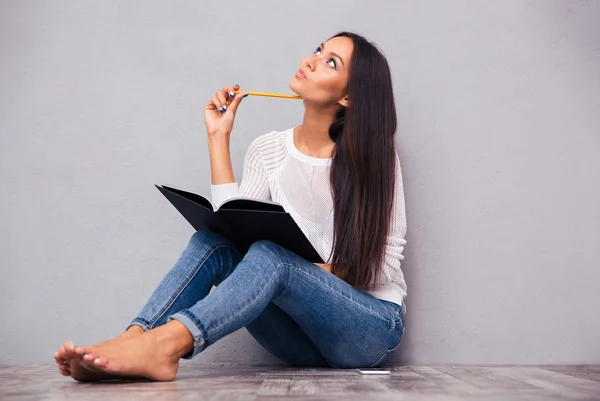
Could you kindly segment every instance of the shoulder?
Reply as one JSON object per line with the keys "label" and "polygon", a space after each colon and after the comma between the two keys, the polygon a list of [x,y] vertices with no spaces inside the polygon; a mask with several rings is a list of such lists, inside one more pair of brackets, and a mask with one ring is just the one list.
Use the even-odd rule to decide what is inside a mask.
{"label": "shoulder", "polygon": [[283,130],[274,130],[260,135],[251,141],[248,150],[248,155],[252,158],[257,158],[266,166],[273,167],[281,164],[287,153],[287,141],[289,129]]}
{"label": "shoulder", "polygon": [[285,144],[286,139],[288,130],[274,130],[258,136],[252,141],[250,146],[262,152],[268,151],[274,147],[280,147]]}

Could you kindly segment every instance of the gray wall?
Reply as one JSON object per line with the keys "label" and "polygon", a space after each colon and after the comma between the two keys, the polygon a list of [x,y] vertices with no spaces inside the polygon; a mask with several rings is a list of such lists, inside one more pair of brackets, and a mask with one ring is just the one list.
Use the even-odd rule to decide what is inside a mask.
{"label": "gray wall", "polygon": [[[409,287],[407,332],[393,361],[411,363],[600,363],[600,321],[597,309],[600,299],[600,159],[600,1],[439,1],[350,2],[346,0],[289,2],[4,1],[0,2],[0,363],[52,363],[52,354],[65,339],[89,344],[119,334],[187,244],[193,230],[153,185],[171,185],[210,196],[210,174],[202,105],[222,86],[239,83],[244,90],[290,93],[288,83],[301,62],[323,40],[339,30],[355,30],[380,44],[392,67],[399,120],[398,149],[402,160],[407,206],[408,230],[404,269]],[[236,177],[240,181],[243,157],[253,137],[302,122],[302,102],[249,96],[240,107],[232,136],[232,155]],[[242,329],[209,348],[193,362],[222,361],[277,362]]]}

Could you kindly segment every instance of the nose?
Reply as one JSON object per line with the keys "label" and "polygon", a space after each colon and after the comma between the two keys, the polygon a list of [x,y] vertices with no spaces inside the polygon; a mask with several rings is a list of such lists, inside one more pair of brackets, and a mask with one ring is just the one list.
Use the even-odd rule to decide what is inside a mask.
{"label": "nose", "polygon": [[314,64],[309,57],[305,62],[305,66],[308,70],[312,72],[312,65],[314,65]]}
{"label": "nose", "polygon": [[316,65],[317,64],[313,63],[313,57],[315,57],[313,54],[312,56],[308,56],[304,61],[304,66],[310,70],[311,72],[312,70],[312,65]]}

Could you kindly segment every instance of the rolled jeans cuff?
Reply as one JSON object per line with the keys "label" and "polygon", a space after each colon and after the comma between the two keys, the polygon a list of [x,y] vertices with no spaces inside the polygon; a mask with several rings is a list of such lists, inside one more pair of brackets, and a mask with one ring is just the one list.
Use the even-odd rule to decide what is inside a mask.
{"label": "rolled jeans cuff", "polygon": [[188,310],[185,309],[167,317],[167,321],[176,320],[180,322],[188,329],[194,340],[194,346],[193,351],[183,356],[182,359],[191,359],[204,350],[208,345],[206,330],[201,322]]}
{"label": "rolled jeans cuff", "polygon": [[135,325],[142,328],[144,331],[148,331],[152,328],[150,322],[147,321],[141,318],[137,317],[138,318],[133,319],[131,323],[127,326],[125,330],[127,331],[131,326]]}

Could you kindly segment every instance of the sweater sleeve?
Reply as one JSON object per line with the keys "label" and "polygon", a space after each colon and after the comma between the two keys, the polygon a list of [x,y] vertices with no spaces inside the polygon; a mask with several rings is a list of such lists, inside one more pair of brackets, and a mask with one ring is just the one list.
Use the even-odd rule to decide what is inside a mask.
{"label": "sweater sleeve", "polygon": [[220,184],[211,184],[211,195],[213,204],[216,208],[228,199],[241,196],[262,200],[271,200],[271,198],[267,175],[264,166],[258,147],[258,137],[254,139],[250,145],[246,153],[243,165],[243,171],[242,180],[240,185],[235,181],[230,183]]}
{"label": "sweater sleeve", "polygon": [[390,227],[386,239],[384,250],[384,257],[382,273],[380,284],[384,284],[393,280],[393,278],[400,269],[401,262],[404,258],[403,252],[406,242],[405,237],[407,229],[405,206],[404,193],[400,161],[396,152],[396,181]]}

